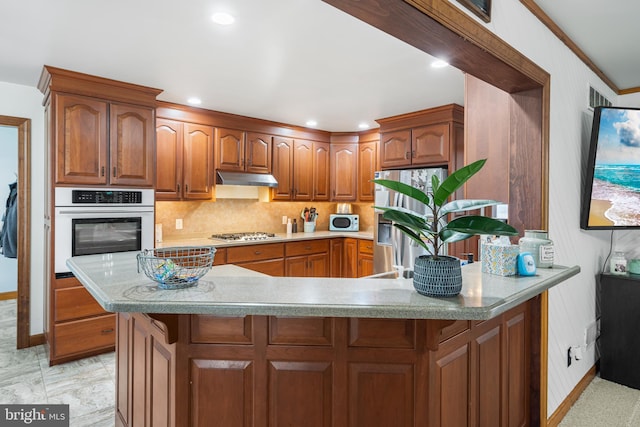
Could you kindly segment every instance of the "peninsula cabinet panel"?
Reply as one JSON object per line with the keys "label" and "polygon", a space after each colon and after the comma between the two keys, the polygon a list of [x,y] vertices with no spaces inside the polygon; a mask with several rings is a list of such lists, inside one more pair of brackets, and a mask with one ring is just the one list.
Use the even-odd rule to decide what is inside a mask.
{"label": "peninsula cabinet panel", "polygon": [[278,183],[277,187],[272,189],[272,200],[290,200],[292,196],[294,188],[293,179],[293,163],[294,143],[293,139],[278,137],[274,137],[273,142],[272,171]]}
{"label": "peninsula cabinet panel", "polygon": [[87,97],[56,94],[54,98],[55,112],[55,156],[56,184],[107,184],[108,180],[106,169],[108,165],[108,103]]}
{"label": "peninsula cabinet panel", "polygon": [[323,346],[331,346],[333,343],[333,337],[334,319],[322,317],[285,317],[271,316],[269,319],[269,345],[300,345]]}
{"label": "peninsula cabinet panel", "polygon": [[186,199],[211,199],[212,195],[212,174],[213,128],[208,126],[186,123],[184,125],[184,157],[183,180],[184,185],[183,196]]}
{"label": "peninsula cabinet panel", "polygon": [[508,366],[507,377],[507,390],[503,390],[508,397],[508,404],[502,406],[508,410],[507,418],[509,426],[527,426],[530,409],[530,394],[529,390],[530,382],[530,370],[529,319],[525,310],[516,310],[509,313],[513,314],[506,319],[504,326],[506,354],[506,360],[503,366]]}
{"label": "peninsula cabinet panel", "polygon": [[442,343],[429,366],[429,374],[430,378],[428,398],[429,402],[429,427],[466,427],[473,424],[468,421],[468,404],[470,396],[469,383],[469,344],[465,342],[459,343]]}
{"label": "peninsula cabinet panel", "polygon": [[151,187],[154,182],[154,145],[155,141],[154,126],[154,113],[152,108],[112,103],[110,107],[110,184],[119,185]]}
{"label": "peninsula cabinet panel", "polygon": [[254,425],[253,407],[254,385],[254,365],[252,361],[244,360],[218,360],[192,359],[190,365],[190,382],[191,386],[190,413],[190,421],[189,426],[198,427],[222,426],[229,427],[242,427]]}
{"label": "peninsula cabinet panel", "polygon": [[476,365],[475,369],[477,376],[473,376],[471,385],[473,404],[470,409],[477,411],[475,415],[479,426],[501,426],[501,415],[500,411],[503,401],[503,397],[501,393],[501,384],[504,377],[502,371],[501,325],[497,325],[475,338],[472,344],[473,360]]}
{"label": "peninsula cabinet panel", "polygon": [[[415,399],[415,372],[412,364],[373,363],[350,363],[348,369],[348,400],[350,409],[349,426],[375,426],[414,427]],[[384,407],[384,411],[376,409]]]}
{"label": "peninsula cabinet panel", "polygon": [[331,201],[355,201],[357,197],[357,154],[358,144],[331,144]]}
{"label": "peninsula cabinet panel", "polygon": [[269,366],[269,386],[268,397],[269,426],[289,426],[330,427],[332,423],[333,404],[332,395],[333,384],[332,377],[332,364],[328,362],[308,362],[270,361]]}
{"label": "peninsula cabinet panel", "polygon": [[191,343],[207,343],[242,344],[252,344],[253,322],[253,316],[228,316],[230,317],[208,315],[191,315]]}
{"label": "peninsula cabinet panel", "polygon": [[415,348],[416,342],[416,321],[412,319],[379,319],[357,318],[349,318],[349,346],[356,347],[389,348]]}

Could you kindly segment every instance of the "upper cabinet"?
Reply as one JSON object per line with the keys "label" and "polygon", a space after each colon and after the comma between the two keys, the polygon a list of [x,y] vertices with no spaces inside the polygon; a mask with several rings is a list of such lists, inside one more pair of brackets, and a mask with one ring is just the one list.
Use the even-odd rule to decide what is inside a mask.
{"label": "upper cabinet", "polygon": [[444,106],[379,120],[380,126],[380,165],[382,169],[425,166],[449,166],[455,156],[457,141],[462,140],[464,111],[461,106],[454,104]]}
{"label": "upper cabinet", "polygon": [[216,128],[215,145],[216,166],[217,170],[259,173],[271,173],[272,135],[221,128]]}
{"label": "upper cabinet", "polygon": [[357,169],[358,143],[341,144],[331,144],[331,200],[336,201],[355,201],[357,196]]}
{"label": "upper cabinet", "polygon": [[156,200],[194,200],[211,199],[212,195],[213,179],[212,159],[214,127],[158,118],[156,124],[157,165]]}
{"label": "upper cabinet", "polygon": [[297,200],[301,201],[322,200],[328,200],[329,196],[329,143],[303,140],[294,140],[290,138],[274,137],[273,142],[273,174],[278,182],[278,187],[272,190],[272,200]]}
{"label": "upper cabinet", "polygon": [[54,94],[55,124],[55,184],[61,184],[114,185],[148,187],[153,186],[154,168],[154,146],[153,125],[154,113],[152,108],[109,102],[82,96]]}
{"label": "upper cabinet", "polygon": [[154,130],[155,98],[161,91],[156,89],[109,80],[57,68],[45,66],[38,86],[45,96],[45,105],[50,112],[48,120],[50,143],[53,148],[49,162],[53,171],[52,179],[55,185],[100,185],[152,187],[155,181],[155,135]]}
{"label": "upper cabinet", "polygon": [[374,174],[379,168],[378,154],[379,140],[378,142],[379,134],[376,132],[370,136],[372,140],[361,138],[361,142],[358,146],[358,160],[357,189],[359,201],[374,201],[374,184],[370,181],[374,178]]}

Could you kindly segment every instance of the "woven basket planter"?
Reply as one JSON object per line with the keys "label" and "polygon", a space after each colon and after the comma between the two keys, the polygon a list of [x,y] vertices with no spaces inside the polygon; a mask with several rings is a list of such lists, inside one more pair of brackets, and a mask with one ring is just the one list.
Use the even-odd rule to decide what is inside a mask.
{"label": "woven basket planter", "polygon": [[440,256],[436,260],[430,255],[424,255],[415,258],[413,284],[417,292],[423,295],[433,297],[451,297],[459,294],[462,287],[462,279],[460,263],[460,259],[449,256]]}

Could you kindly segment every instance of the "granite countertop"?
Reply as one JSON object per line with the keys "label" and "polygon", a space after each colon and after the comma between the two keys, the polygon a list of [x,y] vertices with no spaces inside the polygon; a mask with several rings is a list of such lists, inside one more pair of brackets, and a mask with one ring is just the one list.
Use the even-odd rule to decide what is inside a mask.
{"label": "granite countertop", "polygon": [[414,290],[411,279],[366,279],[271,277],[232,265],[215,266],[195,287],[177,290],[162,290],[142,273],[137,272],[136,252],[73,257],[66,262],[69,268],[105,310],[113,312],[135,312],[185,314],[245,315],[315,316],[387,318],[446,319],[483,320],[493,318],[577,274],[581,269],[577,266],[539,269],[535,277],[504,277],[482,273],[480,262],[463,266],[463,288],[460,295],[450,298],[431,298],[420,295]]}
{"label": "granite countertop", "polygon": [[163,242],[156,242],[156,247],[191,246],[204,246],[225,247],[287,242],[307,240],[348,237],[360,239],[373,240],[373,231],[367,231],[350,232],[344,231],[317,231],[310,233],[301,232],[288,234],[284,233],[276,233],[274,237],[266,240],[248,241],[226,241],[208,238],[208,236],[165,239]]}

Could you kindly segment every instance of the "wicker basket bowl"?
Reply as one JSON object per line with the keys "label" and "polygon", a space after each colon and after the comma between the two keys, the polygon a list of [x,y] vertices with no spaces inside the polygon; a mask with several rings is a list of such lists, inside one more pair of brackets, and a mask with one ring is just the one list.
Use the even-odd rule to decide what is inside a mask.
{"label": "wicker basket bowl", "polygon": [[158,287],[164,289],[180,289],[195,286],[200,278],[210,271],[212,266],[216,249],[208,246],[186,247],[174,247],[147,249],[137,255],[138,272],[144,272],[148,278],[158,283]]}

